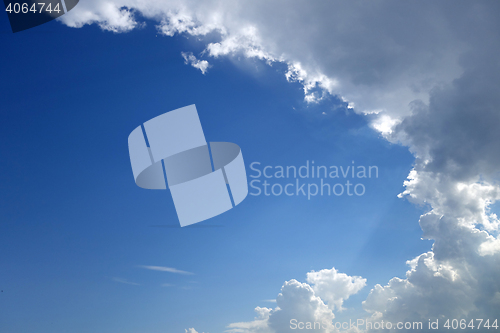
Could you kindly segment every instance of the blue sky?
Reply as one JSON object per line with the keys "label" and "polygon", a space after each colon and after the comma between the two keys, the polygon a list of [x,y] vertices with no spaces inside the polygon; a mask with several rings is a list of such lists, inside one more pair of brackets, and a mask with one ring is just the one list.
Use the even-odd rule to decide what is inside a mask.
{"label": "blue sky", "polygon": [[[304,283],[308,272],[335,268],[339,272],[366,279],[366,286],[343,299],[344,312],[334,311],[337,319],[361,318],[375,311],[361,303],[373,296],[376,284],[385,286],[394,278],[408,279],[406,261],[431,251],[432,241],[423,239],[421,215],[432,210],[446,218],[450,207],[440,206],[433,197],[420,199],[420,184],[404,183],[414,166],[424,180],[447,170],[427,169],[419,162],[437,151],[455,161],[443,148],[420,144],[418,110],[400,115],[389,106],[398,104],[389,99],[382,115],[351,108],[321,80],[315,82],[316,102],[304,101],[304,80],[288,81],[284,75],[290,68],[285,61],[266,64],[265,59],[235,54],[208,58],[206,44],[221,40],[215,32],[200,37],[186,32],[168,36],[159,33],[154,21],[135,14],[146,26],[121,33],[105,31],[93,23],[77,29],[70,27],[74,21],[53,22],[12,35],[5,14],[0,21],[2,90],[1,154],[0,259],[0,332],[181,332],[193,326],[199,332],[224,332],[232,322],[253,322],[255,306],[271,308],[285,281],[295,279]],[[158,115],[195,103],[207,140],[235,142],[241,147],[248,175],[252,174],[249,164],[302,166],[308,160],[322,166],[378,165],[379,178],[363,180],[367,190],[364,196],[318,197],[248,196],[239,206],[223,214],[190,227],[180,228],[169,191],[144,190],[134,184],[127,146],[127,136],[138,125]],[[210,60],[207,74],[187,64],[180,53],[188,51]],[[492,235],[483,241],[496,257],[495,228],[478,218],[470,217]],[[470,193],[486,193],[481,186],[497,186],[464,178],[462,173],[453,180],[471,187]],[[378,125],[394,126],[397,117],[401,136],[395,140]],[[174,268],[188,273],[147,269],[143,265]],[[396,196],[408,189],[416,193],[410,201]],[[429,182],[423,187],[444,191],[448,186]],[[449,239],[428,230],[424,230],[432,240]],[[485,167],[479,171],[487,180],[492,171]],[[441,142],[431,134],[439,132],[429,130],[429,143]],[[379,312],[396,317],[391,309]],[[451,193],[443,193],[444,198],[455,198]],[[430,109],[439,96],[432,96]]]}

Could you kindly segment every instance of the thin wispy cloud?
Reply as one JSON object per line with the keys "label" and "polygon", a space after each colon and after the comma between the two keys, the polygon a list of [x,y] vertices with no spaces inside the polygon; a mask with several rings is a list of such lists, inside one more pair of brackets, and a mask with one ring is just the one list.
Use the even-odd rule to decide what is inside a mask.
{"label": "thin wispy cloud", "polygon": [[165,272],[188,275],[194,275],[194,273],[186,271],[176,269],[176,268],[167,267],[163,266],[152,266],[140,265],[139,267],[150,270]]}

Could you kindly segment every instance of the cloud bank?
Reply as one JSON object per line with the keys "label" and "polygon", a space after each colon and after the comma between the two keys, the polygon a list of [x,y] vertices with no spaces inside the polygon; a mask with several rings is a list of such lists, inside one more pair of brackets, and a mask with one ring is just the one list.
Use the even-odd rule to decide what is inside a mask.
{"label": "cloud bank", "polygon": [[[466,20],[472,24],[481,22],[482,17],[474,17],[467,14],[470,8],[463,3],[447,1],[441,2],[417,2],[402,4],[396,1],[377,1],[368,3],[364,1],[335,1],[313,4],[301,1],[215,1],[185,0],[165,1],[111,0],[106,1],[88,0],[60,19],[70,27],[81,27],[87,24],[98,24],[102,29],[114,32],[126,32],[144,25],[142,17],[155,20],[159,33],[168,36],[182,34],[202,37],[213,32],[220,34],[220,42],[207,43],[204,53],[206,57],[230,56],[238,54],[271,62],[280,61],[288,65],[287,79],[302,82],[308,102],[318,100],[326,92],[342,97],[360,112],[371,113],[384,111],[394,117],[411,113],[408,104],[418,98],[427,103],[430,90],[437,84],[444,83],[460,76],[463,70],[459,63],[460,54],[470,49],[466,39],[475,38],[472,33],[468,36],[457,34]],[[478,4],[474,10],[489,12]]]}

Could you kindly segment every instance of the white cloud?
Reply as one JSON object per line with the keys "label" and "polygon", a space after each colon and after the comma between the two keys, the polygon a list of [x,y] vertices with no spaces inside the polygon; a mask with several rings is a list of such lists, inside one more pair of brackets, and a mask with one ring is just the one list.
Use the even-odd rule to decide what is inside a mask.
{"label": "white cloud", "polygon": [[186,64],[190,64],[193,67],[198,69],[203,73],[201,74],[205,74],[210,66],[207,60],[199,60],[190,52],[182,52],[181,54],[184,59]]}
{"label": "white cloud", "polygon": [[194,275],[194,273],[189,272],[181,270],[179,270],[175,268],[160,266],[148,266],[142,265],[138,267],[150,270],[165,272],[175,273],[177,274]]}
{"label": "white cloud", "polygon": [[342,303],[352,295],[360,291],[366,284],[366,279],[358,276],[349,276],[344,273],[340,273],[334,268],[330,269],[324,269],[317,272],[314,271],[307,273],[306,281],[311,285],[316,295],[326,302],[332,310],[342,310]]}
{"label": "white cloud", "polygon": [[[368,4],[358,1],[332,1],[320,4],[298,1],[270,1],[191,0],[185,1],[90,0],[81,3],[60,19],[67,25],[77,27],[87,24],[96,23],[106,30],[126,32],[140,25],[133,13],[137,12],[158,22],[158,31],[168,36],[179,34],[193,35],[201,38],[212,31],[221,35],[221,41],[206,44],[206,54],[213,57],[228,56],[238,54],[271,62],[280,61],[289,66],[287,77],[302,82],[306,93],[306,100],[314,102],[321,98],[322,93],[310,91],[316,87],[325,92],[335,94],[356,105],[356,111],[371,113],[382,109],[392,118],[410,114],[409,102],[419,99],[427,102],[432,88],[437,84],[450,81],[462,73],[458,58],[468,47],[466,41],[475,38],[470,32],[466,35],[461,27],[465,18],[473,23],[482,22],[480,17],[466,17],[468,9],[458,10],[454,2],[429,2],[424,6],[419,3],[407,3],[403,6],[393,1],[381,1]],[[481,15],[481,5],[476,5],[476,9]],[[458,11],[458,16],[449,14]]]}
{"label": "white cloud", "polygon": [[319,297],[315,295],[313,289],[308,284],[299,282],[295,280],[291,280],[284,283],[280,293],[277,298],[277,307],[273,309],[257,307],[255,310],[258,314],[254,321],[230,324],[226,332],[231,333],[272,333],[276,332],[283,333],[297,331],[292,326],[293,321],[307,323],[318,323],[315,329],[308,329],[308,332],[329,332],[331,328],[331,323],[335,316]]}
{"label": "white cloud", "polygon": [[[378,117],[376,117],[374,121],[372,123],[372,127],[376,129],[379,132],[383,134],[381,135],[387,136],[393,133],[394,129],[394,127],[400,123],[400,120],[384,114],[383,114]],[[367,111],[367,114],[378,114],[382,112],[382,110],[373,110],[373,111],[369,113]]]}
{"label": "white cloud", "polygon": [[127,32],[142,25],[135,21],[132,11],[118,6],[114,2],[108,1],[97,2],[97,1],[87,8],[80,8],[80,4],[78,7],[79,14],[64,19],[64,23],[71,27],[79,28],[87,24],[97,23],[103,30],[110,31],[117,33]]}
{"label": "white cloud", "polygon": [[232,323],[227,326],[228,330],[224,331],[227,333],[275,333],[268,325],[268,321],[273,309],[257,307],[254,311],[257,313],[257,317],[251,322],[246,322]]}
{"label": "white cloud", "polygon": [[285,282],[280,293],[277,298],[277,307],[270,316],[268,322],[269,327],[273,329],[277,332],[294,332],[295,330],[291,328],[290,322],[293,318],[300,322],[321,323],[326,323],[325,329],[321,328],[307,330],[311,332],[328,332],[331,328],[331,322],[335,317],[333,313],[323,301],[314,292],[313,288],[309,285],[305,283],[301,283],[295,280]]}
{"label": "white cloud", "polygon": [[185,333],[199,333],[193,328],[187,328],[189,329],[185,329]]}
{"label": "white cloud", "polygon": [[298,329],[293,324],[304,323],[304,328],[309,322],[311,327],[307,332],[320,332],[324,333],[336,331],[331,322],[335,317],[333,310],[341,311],[343,301],[359,291],[365,286],[366,280],[360,277],[351,277],[332,268],[323,270],[317,272],[313,271],[307,273],[307,283],[301,283],[295,280],[285,282],[276,300],[277,305],[275,309],[257,307],[255,310],[258,315],[254,321],[229,324],[227,333],[253,333],[294,332]]}
{"label": "white cloud", "polygon": [[493,236],[488,236],[487,240],[480,245],[479,248],[479,254],[482,256],[494,255],[500,252],[500,239],[492,237]]}

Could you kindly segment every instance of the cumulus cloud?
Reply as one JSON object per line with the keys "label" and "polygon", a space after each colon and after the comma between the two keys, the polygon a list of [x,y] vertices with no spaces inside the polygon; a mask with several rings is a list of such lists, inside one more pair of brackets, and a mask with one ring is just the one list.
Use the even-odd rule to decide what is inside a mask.
{"label": "cumulus cloud", "polygon": [[[183,1],[87,0],[60,19],[66,24],[75,27],[96,23],[106,30],[126,32],[141,24],[138,13],[145,17],[156,21],[158,32],[168,36],[179,34],[193,35],[201,38],[212,31],[220,34],[220,42],[207,42],[205,52],[207,56],[216,57],[238,54],[271,62],[279,61],[288,65],[287,78],[303,83],[307,101],[316,101],[322,97],[314,88],[342,97],[360,112],[384,112],[393,118],[410,113],[409,103],[415,100],[428,101],[430,91],[437,84],[449,81],[460,76],[462,72],[458,57],[467,49],[467,40],[477,37],[472,33],[460,34],[464,20],[471,24],[480,23],[483,17],[468,15],[469,9],[465,4],[449,1],[401,4],[397,1],[380,1],[367,3],[363,1],[334,1],[318,4],[300,1],[267,1],[193,0]],[[474,9],[479,12],[484,11],[479,3]]]}
{"label": "cumulus cloud", "polygon": [[319,332],[324,333],[336,331],[332,323],[335,317],[333,310],[341,311],[343,301],[363,288],[367,280],[357,276],[352,277],[333,268],[319,271],[312,271],[307,274],[307,283],[302,283],[296,280],[292,280],[285,282],[276,300],[277,305],[275,309],[257,307],[255,310],[258,315],[253,322],[244,322],[229,324],[227,333],[254,333],[295,332],[298,328],[298,323],[302,322],[309,332]]}
{"label": "cumulus cloud", "polygon": [[362,306],[369,312],[382,314],[384,319],[389,321],[412,320],[425,321],[429,319],[458,318],[482,318],[489,315],[493,316],[498,315],[498,308],[493,308],[495,293],[491,294],[491,290],[497,290],[500,286],[497,280],[500,269],[498,265],[491,266],[498,258],[483,256],[478,253],[478,247],[488,236],[486,232],[464,226],[458,226],[455,220],[437,216],[431,213],[421,217],[421,224],[428,223],[434,227],[439,226],[441,232],[435,241],[433,251],[427,252],[408,262],[411,268],[406,275],[406,279],[393,278],[385,287],[376,285]]}
{"label": "cumulus cloud", "polygon": [[250,322],[241,322],[229,324],[227,328],[229,329],[224,332],[231,333],[274,333],[274,331],[270,328],[268,324],[269,318],[273,310],[268,308],[256,307],[255,312],[257,313],[257,317],[255,317],[254,321]]}
{"label": "cumulus cloud", "polygon": [[193,328],[187,328],[189,329],[185,329],[185,333],[199,333]]}
{"label": "cumulus cloud", "polygon": [[[311,327],[307,332],[320,332],[324,333],[329,332],[332,328],[331,323],[334,317],[333,313],[321,299],[320,297],[316,296],[311,286],[305,283],[301,283],[295,280],[291,280],[284,283],[280,293],[277,298],[277,307],[273,309],[257,307],[255,310],[258,314],[254,321],[250,322],[236,323],[230,324],[226,332],[231,333],[257,333],[292,332],[296,331],[291,324],[296,320],[296,322],[310,323]],[[318,323],[315,328],[313,323]]]}
{"label": "cumulus cloud", "polygon": [[190,52],[182,52],[181,54],[184,59],[186,64],[190,64],[193,67],[198,69],[203,73],[201,74],[205,74],[210,66],[207,60],[199,60]]}
{"label": "cumulus cloud", "polygon": [[324,269],[317,272],[314,271],[307,273],[306,281],[313,286],[314,293],[329,304],[327,305],[333,310],[343,310],[342,305],[344,301],[348,299],[351,295],[355,294],[363,288],[366,284],[366,279],[358,276],[350,276],[344,273],[340,273],[334,268],[330,269]]}
{"label": "cumulus cloud", "polygon": [[[108,0],[87,0],[60,19],[69,26],[76,27],[94,23],[107,31],[126,32],[141,26],[137,13],[156,22],[158,31],[165,36],[192,35],[201,38],[211,32],[219,34],[221,40],[206,42],[204,57],[242,56],[261,60],[268,63],[281,62],[288,67],[284,74],[289,81],[301,82],[307,102],[316,102],[329,94],[336,95],[356,112],[367,114],[374,128],[390,141],[407,146],[416,158],[414,167],[405,183],[405,191],[399,196],[428,209],[419,222],[425,238],[434,240],[432,250],[408,261],[409,268],[405,279],[393,278],[385,286],[375,285],[363,305],[364,309],[379,319],[402,320],[438,318],[495,317],[500,316],[500,259],[499,220],[490,207],[500,198],[499,176],[500,168],[500,65],[498,58],[500,47],[500,2],[490,1],[334,1],[322,2],[286,1],[174,0],[170,1]],[[340,309],[349,292],[362,287],[364,279],[353,277],[350,281],[335,271],[310,272],[307,285],[294,280],[284,284],[275,309],[257,308],[256,321],[229,325],[230,332],[286,332],[285,320],[297,314],[310,319],[332,318],[332,309]],[[205,72],[204,63],[187,50],[185,61]],[[346,294],[330,291],[339,284]]]}
{"label": "cumulus cloud", "polygon": [[71,27],[80,28],[85,25],[95,23],[99,25],[103,30],[110,31],[117,33],[127,32],[141,25],[134,19],[133,11],[116,5],[116,3],[105,1],[101,2],[97,1],[87,8],[79,8],[79,14],[74,16],[64,19],[64,23]]}
{"label": "cumulus cloud", "polygon": [[[417,102],[411,105],[413,112],[394,127],[388,138],[408,146],[416,158],[415,165],[405,184],[406,190],[400,195],[417,204],[426,205],[430,211],[420,217],[420,222],[424,238],[434,240],[432,251],[423,254],[408,262],[410,268],[405,279],[392,278],[386,286],[376,285],[363,305],[366,310],[387,320],[418,320],[456,318],[497,318],[500,313],[500,304],[498,296],[500,291],[500,241],[498,237],[500,224],[497,215],[491,211],[491,205],[500,199],[498,154],[493,153],[500,150],[500,64],[492,50],[497,49],[500,44],[496,41],[485,45],[474,43],[482,50],[463,54],[461,62],[465,72],[460,77],[431,91],[429,103]],[[494,25],[499,23],[485,22]]]}

